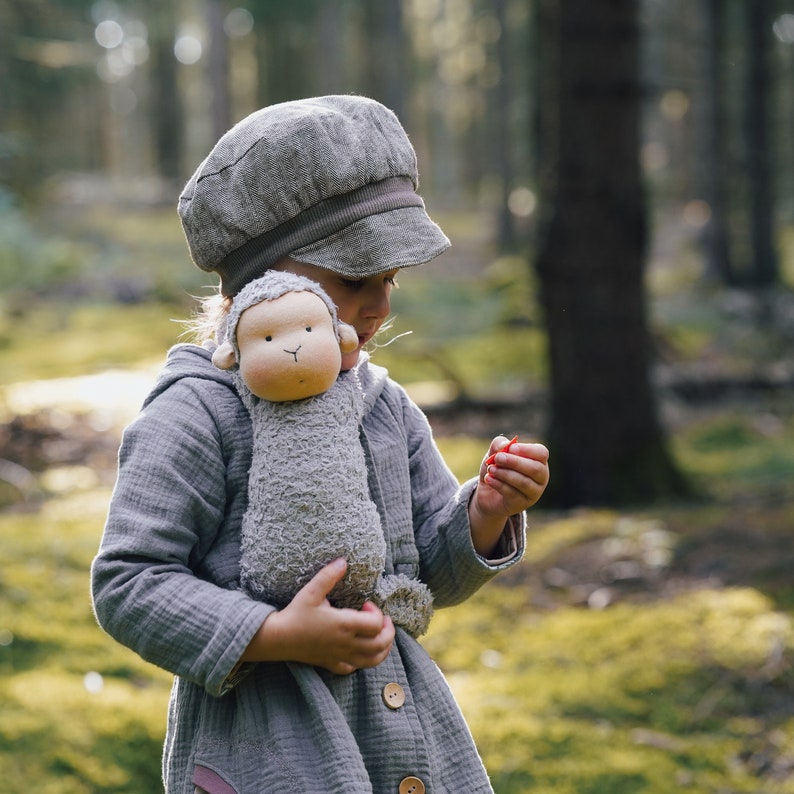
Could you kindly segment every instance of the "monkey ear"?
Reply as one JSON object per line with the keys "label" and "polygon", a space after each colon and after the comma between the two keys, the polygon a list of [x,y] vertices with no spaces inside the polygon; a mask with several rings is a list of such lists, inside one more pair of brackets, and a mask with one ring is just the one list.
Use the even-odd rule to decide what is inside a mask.
{"label": "monkey ear", "polygon": [[234,349],[231,343],[227,341],[218,347],[214,352],[212,356],[212,363],[218,368],[222,370],[230,370],[237,362],[237,357]]}
{"label": "monkey ear", "polygon": [[338,331],[340,343],[340,348],[343,353],[349,353],[354,351],[358,346],[359,342],[357,333],[354,327],[341,321],[338,324]]}

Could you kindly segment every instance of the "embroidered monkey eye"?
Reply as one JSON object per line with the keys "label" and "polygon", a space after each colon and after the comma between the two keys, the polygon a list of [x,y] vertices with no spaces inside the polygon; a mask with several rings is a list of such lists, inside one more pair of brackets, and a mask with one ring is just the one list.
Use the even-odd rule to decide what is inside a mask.
{"label": "embroidered monkey eye", "polygon": [[271,335],[267,335],[264,340],[269,342],[272,341],[272,337]]}
{"label": "embroidered monkey eye", "polygon": [[310,332],[312,331],[312,327],[310,326],[308,326],[304,329],[308,332]]}

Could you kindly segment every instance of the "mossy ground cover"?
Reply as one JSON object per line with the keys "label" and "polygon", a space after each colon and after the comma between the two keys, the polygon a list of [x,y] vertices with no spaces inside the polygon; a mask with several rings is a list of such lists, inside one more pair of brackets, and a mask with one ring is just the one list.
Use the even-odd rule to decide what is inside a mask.
{"label": "mossy ground cover", "polygon": [[161,789],[157,759],[162,741],[163,706],[170,686],[168,677],[111,642],[97,628],[91,611],[87,573],[99,536],[109,491],[99,489],[50,498],[35,510],[12,510],[0,516],[4,563],[0,575],[0,699],[2,706],[0,725],[0,788],[12,794],[35,791],[51,794],[85,794],[89,792],[152,792]]}
{"label": "mossy ground cover", "polygon": [[[438,612],[424,643],[442,667],[466,715],[499,794],[669,794],[672,790],[697,794],[794,793],[794,588],[791,584],[794,457],[794,420],[787,399],[724,406],[677,419],[672,439],[675,454],[701,496],[695,501],[627,511],[532,512],[526,560],[459,607]],[[107,454],[65,456],[56,471],[31,466],[38,488],[25,502],[8,487],[0,494],[3,561],[0,574],[0,788],[9,794],[98,794],[107,792],[150,793],[159,790],[159,761],[170,679],[103,635],[91,615],[87,573],[100,536],[114,465]],[[509,390],[543,382],[542,338],[531,311],[524,316],[496,293],[515,278],[514,262],[502,262],[488,272],[488,297],[482,305],[483,284],[466,272],[451,286],[425,280],[420,271],[404,276],[398,332],[412,328],[415,333],[376,354],[403,381],[434,380],[447,369],[474,394],[484,385]],[[158,297],[125,304],[89,297],[71,301],[33,298],[2,315],[0,362],[4,388],[22,381],[136,366],[161,356],[182,330],[170,321],[187,310],[165,286]],[[139,258],[147,229],[149,248],[164,234],[173,245],[173,228],[156,224],[119,232],[116,218],[102,214],[86,220],[79,245],[92,247],[107,236],[127,234]],[[438,439],[442,450],[461,479],[475,471],[488,440],[460,431]],[[79,428],[81,449],[118,434],[115,425],[84,437],[91,422],[68,424],[60,418],[48,443],[66,442]],[[673,337],[688,357],[714,343],[714,329],[682,325]],[[460,310],[450,310],[441,299],[454,293]],[[158,273],[168,265],[153,258],[149,264]],[[489,323],[473,309],[486,304]]]}
{"label": "mossy ground cover", "polygon": [[[531,588],[493,586],[456,614],[440,613],[426,642],[447,674],[467,716],[499,792],[670,792],[776,792],[793,791],[794,729],[791,670],[792,620],[757,589],[706,586],[648,602],[619,602],[602,609],[561,605],[547,612],[532,605]],[[554,532],[553,520],[542,531]]]}
{"label": "mossy ground cover", "polygon": [[792,416],[778,421],[773,435],[759,428],[755,416],[729,410],[695,422],[676,436],[676,450],[701,492],[700,500],[632,512],[581,510],[564,514],[532,513],[526,562],[485,588],[463,607],[437,614],[425,644],[444,669],[470,723],[499,794],[526,792],[576,793],[757,792],[780,794],[794,791],[794,633],[791,587],[794,461]]}

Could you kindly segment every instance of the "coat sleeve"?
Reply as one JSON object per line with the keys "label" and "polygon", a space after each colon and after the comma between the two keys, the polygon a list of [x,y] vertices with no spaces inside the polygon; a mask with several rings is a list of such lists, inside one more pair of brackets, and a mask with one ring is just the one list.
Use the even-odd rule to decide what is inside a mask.
{"label": "coat sleeve", "polygon": [[231,687],[239,657],[273,607],[254,601],[236,588],[236,572],[239,568],[239,545],[228,543],[229,554],[224,554],[223,540],[229,516],[228,454],[216,422],[217,407],[212,404],[212,390],[204,389],[202,396],[185,381],[180,381],[155,398],[126,430],[119,455],[119,471],[100,548],[92,566],[91,580],[94,611],[101,626],[114,638],[154,664],[206,688],[212,695],[221,695]]}
{"label": "coat sleeve", "polygon": [[404,411],[410,464],[414,530],[420,561],[421,577],[432,590],[436,606],[441,607],[453,605],[464,601],[501,571],[519,562],[523,557],[525,541],[525,517],[523,513],[509,518],[497,549],[497,559],[487,560],[476,553],[472,541],[467,507],[478,482],[475,477],[460,486],[444,461],[435,443],[426,416],[405,396]]}

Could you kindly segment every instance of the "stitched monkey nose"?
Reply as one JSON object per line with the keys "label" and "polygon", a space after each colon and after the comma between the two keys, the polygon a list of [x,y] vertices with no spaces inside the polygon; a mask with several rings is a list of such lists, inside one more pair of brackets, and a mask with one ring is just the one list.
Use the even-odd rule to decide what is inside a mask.
{"label": "stitched monkey nose", "polygon": [[302,345],[299,345],[298,348],[293,351],[286,349],[283,350],[283,352],[287,353],[293,356],[296,363],[298,359],[297,354],[300,349],[301,349]]}

